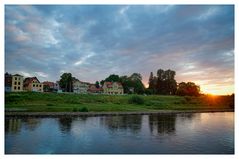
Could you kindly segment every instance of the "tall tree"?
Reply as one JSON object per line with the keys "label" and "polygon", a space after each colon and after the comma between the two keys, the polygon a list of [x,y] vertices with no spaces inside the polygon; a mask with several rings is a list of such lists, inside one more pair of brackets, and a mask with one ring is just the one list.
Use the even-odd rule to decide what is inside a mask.
{"label": "tall tree", "polygon": [[73,90],[72,83],[73,77],[72,79],[72,74],[70,73],[63,73],[61,76],[61,78],[59,82],[60,87],[62,88],[64,92],[72,92]]}
{"label": "tall tree", "polygon": [[175,79],[174,78],[176,74],[175,71],[169,69],[165,71],[161,69],[160,68],[157,72],[157,77],[156,92],[159,94],[164,94],[168,95],[175,94],[175,93],[177,89],[177,84]]}
{"label": "tall tree", "polygon": [[148,88],[150,89],[154,89],[154,79],[153,72],[151,72],[149,77],[149,81],[148,84],[149,84]]}

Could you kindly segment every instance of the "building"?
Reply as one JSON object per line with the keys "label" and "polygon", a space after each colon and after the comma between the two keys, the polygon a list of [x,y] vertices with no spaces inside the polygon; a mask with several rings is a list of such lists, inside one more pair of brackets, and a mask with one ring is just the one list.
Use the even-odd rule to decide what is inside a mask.
{"label": "building", "polygon": [[11,91],[14,92],[18,92],[23,91],[23,76],[22,76],[18,74],[14,74],[16,75],[12,75],[12,80]]}
{"label": "building", "polygon": [[57,91],[57,93],[62,93],[63,92],[61,87],[60,86],[59,81],[56,81],[55,86],[55,87]]}
{"label": "building", "polygon": [[77,80],[73,81],[73,92],[76,93],[83,93],[83,94],[87,93],[87,92],[89,88],[89,86],[90,84],[86,82],[78,81],[80,80]]}
{"label": "building", "polygon": [[98,89],[95,84],[90,84],[89,86],[88,93],[95,93],[100,94],[98,93],[103,93],[103,89],[99,87]]}
{"label": "building", "polygon": [[58,90],[58,83],[51,82],[47,81],[44,81],[43,84],[43,88],[44,92],[57,92]]}
{"label": "building", "polygon": [[24,83],[24,90],[36,92],[43,92],[43,84],[41,83],[40,82],[37,78],[38,77],[27,77],[29,78],[25,78]]}
{"label": "building", "polygon": [[5,92],[11,92],[12,82],[12,75],[7,72],[5,74]]}
{"label": "building", "polygon": [[118,82],[104,82],[103,89],[104,94],[123,94],[124,92],[122,84]]}

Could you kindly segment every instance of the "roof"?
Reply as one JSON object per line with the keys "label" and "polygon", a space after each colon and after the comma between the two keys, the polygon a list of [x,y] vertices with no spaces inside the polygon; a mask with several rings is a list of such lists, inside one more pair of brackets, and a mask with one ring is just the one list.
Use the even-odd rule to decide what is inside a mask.
{"label": "roof", "polygon": [[24,86],[28,86],[31,82],[32,83],[33,80],[37,80],[39,84],[41,82],[36,78],[38,77],[28,77],[24,79]]}
{"label": "roof", "polygon": [[54,87],[55,83],[54,82],[44,81],[43,84],[49,86],[50,87]]}
{"label": "roof", "polygon": [[79,82],[80,83],[90,85],[90,83],[81,81],[80,80],[76,80],[72,82],[74,83]]}
{"label": "roof", "polygon": [[116,84],[120,87],[122,87],[122,84],[119,82],[105,82],[104,85],[106,85],[107,88],[112,88],[113,84]]}
{"label": "roof", "polygon": [[90,84],[88,91],[91,92],[97,92],[102,91],[104,90],[100,87],[101,88],[96,88],[95,84]]}
{"label": "roof", "polygon": [[22,75],[16,74],[12,76],[17,76],[24,77]]}
{"label": "roof", "polygon": [[112,88],[112,86],[113,82],[105,82],[104,85],[106,85],[107,88]]}

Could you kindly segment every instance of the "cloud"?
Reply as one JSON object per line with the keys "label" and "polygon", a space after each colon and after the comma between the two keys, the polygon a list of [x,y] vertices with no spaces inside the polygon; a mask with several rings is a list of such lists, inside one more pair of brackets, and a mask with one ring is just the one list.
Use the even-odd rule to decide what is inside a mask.
{"label": "cloud", "polygon": [[55,81],[59,79],[63,71],[71,72],[74,76],[84,81],[94,82],[97,80],[102,80],[110,74],[129,75],[137,71],[142,74],[145,85],[152,70],[155,74],[158,68],[168,69],[172,69],[176,71],[176,78],[178,82],[185,81],[195,81],[206,86],[212,85],[216,82],[226,87],[234,85],[234,5],[117,5],[32,5],[5,5],[5,61],[6,71],[11,72],[26,72],[32,75],[34,74],[43,80],[50,80]]}

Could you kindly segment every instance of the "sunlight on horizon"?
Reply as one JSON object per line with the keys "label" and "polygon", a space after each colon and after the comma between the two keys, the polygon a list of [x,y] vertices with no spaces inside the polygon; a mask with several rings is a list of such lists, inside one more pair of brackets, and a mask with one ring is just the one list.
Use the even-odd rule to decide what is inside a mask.
{"label": "sunlight on horizon", "polygon": [[[195,84],[200,86],[200,89],[201,93],[205,94],[216,95],[230,95],[234,93],[234,85],[221,85],[213,84],[215,85],[204,84],[200,84],[200,82],[196,81],[198,82],[194,82]],[[148,83],[145,81],[143,81],[143,82],[145,86],[145,88],[148,88]]]}

